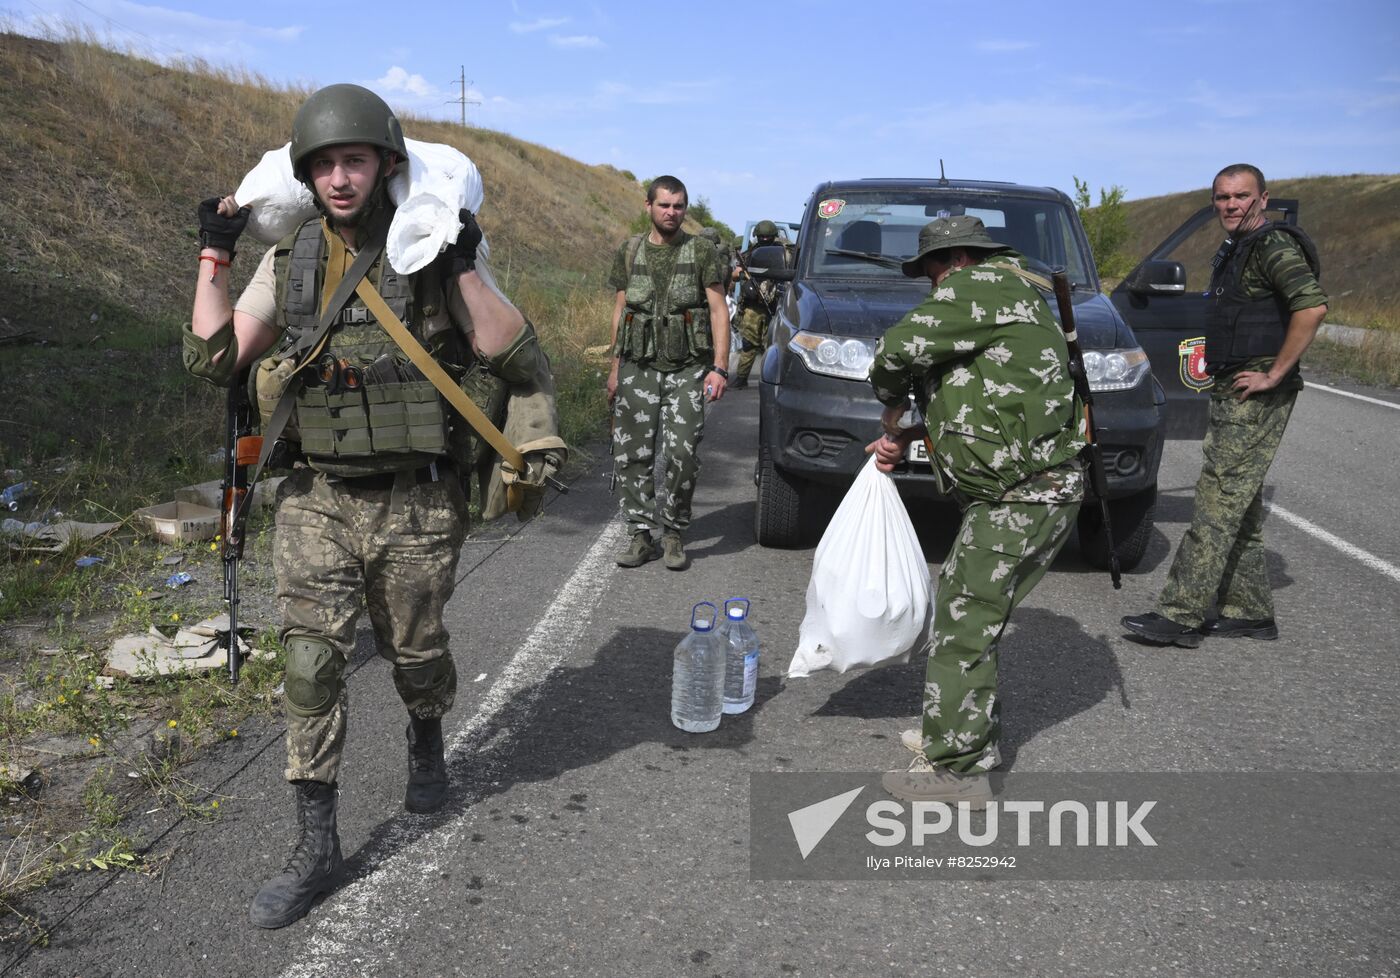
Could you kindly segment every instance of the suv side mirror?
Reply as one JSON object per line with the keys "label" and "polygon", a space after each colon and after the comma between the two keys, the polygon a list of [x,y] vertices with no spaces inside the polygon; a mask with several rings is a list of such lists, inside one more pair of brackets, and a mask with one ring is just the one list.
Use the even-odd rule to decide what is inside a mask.
{"label": "suv side mirror", "polygon": [[1139,294],[1180,294],[1185,292],[1187,279],[1185,267],[1181,262],[1159,260],[1144,262],[1128,284],[1132,291]]}
{"label": "suv side mirror", "polygon": [[780,282],[792,281],[795,276],[795,255],[789,248],[779,245],[764,245],[754,249],[748,259],[748,271],[756,278],[765,278]]}

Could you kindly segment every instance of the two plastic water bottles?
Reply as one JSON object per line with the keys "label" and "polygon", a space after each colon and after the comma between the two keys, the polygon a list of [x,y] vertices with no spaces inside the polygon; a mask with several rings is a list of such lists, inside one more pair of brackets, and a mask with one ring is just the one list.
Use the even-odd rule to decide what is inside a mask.
{"label": "two plastic water bottles", "polygon": [[[700,602],[692,608],[691,630],[676,647],[674,655],[671,717],[674,725],[684,731],[694,733],[708,732],[718,728],[722,714],[725,679],[726,646],[716,627],[718,623],[718,609],[711,602]],[[702,608],[708,608],[708,615],[702,612]]]}
{"label": "two plastic water bottles", "polygon": [[756,632],[747,620],[750,603],[747,598],[730,598],[724,602],[725,622],[721,629],[726,648],[726,662],[723,698],[723,713],[728,714],[741,714],[751,707],[755,698],[759,653],[759,640]]}

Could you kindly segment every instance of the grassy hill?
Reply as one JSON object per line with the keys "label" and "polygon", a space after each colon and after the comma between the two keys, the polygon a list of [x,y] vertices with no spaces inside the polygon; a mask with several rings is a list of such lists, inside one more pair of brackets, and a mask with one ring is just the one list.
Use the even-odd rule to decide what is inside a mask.
{"label": "grassy hill", "polygon": [[[74,518],[119,517],[184,481],[207,476],[207,455],[219,442],[221,403],[213,391],[185,377],[178,365],[178,326],[188,319],[197,252],[196,203],[211,194],[231,192],[265,151],[286,143],[295,110],[308,93],[195,64],[187,70],[163,67],[75,39],[59,43],[0,33],[0,231],[0,382],[7,394],[0,412],[0,466],[33,477],[56,465],[68,471],[73,493],[93,503]],[[601,384],[583,376],[581,349],[605,341],[611,300],[602,283],[613,251],[641,209],[642,189],[634,177],[611,167],[585,165],[543,147],[494,132],[402,116],[408,137],[457,146],[480,167],[486,192],[480,220],[492,243],[493,264],[511,298],[534,320],[555,356],[563,400],[589,402],[587,411],[566,412],[581,425],[602,416]],[[263,248],[247,239],[234,265],[235,290],[251,272]]]}
{"label": "grassy hill", "polygon": [[[1331,299],[1328,320],[1356,326],[1400,330],[1400,175],[1349,175],[1270,180],[1269,193],[1272,198],[1296,198],[1299,202],[1299,223],[1318,245],[1323,269],[1323,283]],[[1141,258],[1197,209],[1209,203],[1209,186],[1195,191],[1125,202],[1131,236],[1123,248],[1125,254]],[[1217,235],[1209,247],[1219,245]]]}

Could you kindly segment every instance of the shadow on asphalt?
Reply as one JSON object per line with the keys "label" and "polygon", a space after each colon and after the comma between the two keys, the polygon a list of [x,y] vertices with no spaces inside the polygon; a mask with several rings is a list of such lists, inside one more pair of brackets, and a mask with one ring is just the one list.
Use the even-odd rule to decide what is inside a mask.
{"label": "shadow on asphalt", "polygon": [[[587,666],[552,670],[541,682],[517,692],[467,744],[448,755],[451,784],[445,808],[427,817],[399,813],[378,824],[355,854],[347,854],[344,884],[364,877],[423,836],[474,808],[483,826],[507,817],[520,821],[528,817],[487,809],[488,800],[517,784],[554,780],[567,771],[593,766],[640,744],[663,744],[671,751],[663,765],[647,764],[647,770],[676,771],[692,763],[691,751],[740,749],[752,742],[754,717],[782,687],[779,677],[760,677],[754,706],[744,714],[728,716],[717,730],[696,738],[673,727],[669,712],[673,651],[684,632],[621,626]],[[520,722],[536,709],[535,719]],[[569,804],[582,804],[576,797]]]}
{"label": "shadow on asphalt", "polygon": [[[1019,746],[1030,741],[1041,732],[1066,721],[1116,693],[1124,709],[1131,709],[1118,660],[1106,640],[1088,634],[1075,619],[1043,609],[1023,607],[1013,614],[1012,625],[1001,644],[999,694],[1001,701],[1003,770],[1011,770]],[[813,715],[854,717],[863,719],[914,718],[920,714],[926,656],[917,656],[908,663],[869,670],[857,675],[832,694]]]}

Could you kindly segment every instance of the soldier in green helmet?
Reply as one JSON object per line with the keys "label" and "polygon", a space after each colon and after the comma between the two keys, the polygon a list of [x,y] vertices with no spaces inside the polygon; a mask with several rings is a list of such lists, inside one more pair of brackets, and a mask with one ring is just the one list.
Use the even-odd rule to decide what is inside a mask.
{"label": "soldier in green helmet", "polygon": [[732,386],[736,389],[745,388],[754,363],[766,347],[767,327],[775,308],[779,286],[776,281],[764,278],[754,278],[745,271],[750,263],[754,249],[764,246],[780,244],[791,250],[786,241],[780,242],[777,225],[773,221],[764,219],[753,227],[753,243],[740,255],[739,262],[741,281],[739,303],[738,326],[742,339],[741,352]]}
{"label": "soldier in green helmet", "polygon": [[[651,225],[649,232],[628,238],[616,252],[608,282],[617,291],[613,320],[613,360],[606,388],[613,407],[613,455],[630,542],[617,561],[620,567],[636,567],[662,556],[669,570],[685,570],[689,563],[681,538],[691,521],[691,503],[700,467],[699,447],[703,437],[706,402],[720,399],[728,382],[729,322],[719,258],[712,243],[681,228],[688,205],[687,189],[679,179],[669,175],[653,179],[647,190],[646,206]],[[658,453],[665,456],[664,498],[657,504],[654,471]]]}
{"label": "soldier in green helmet", "polygon": [[230,197],[206,199],[199,207],[201,248],[192,319],[184,332],[185,366],[196,375],[224,387],[262,355],[295,368],[282,399],[291,405],[299,460],[277,495],[275,567],[286,658],[287,778],[295,788],[299,834],[286,868],[263,885],[249,907],[252,924],[281,928],[307,913],[315,899],[334,885],[342,864],[336,821],[338,773],[346,735],[347,693],[343,673],[354,648],[358,612],[367,607],[379,653],[391,662],[395,686],[408,712],[408,778],[404,806],[412,812],[430,812],[444,804],[448,786],[441,718],[452,707],[457,679],[443,618],[468,522],[468,502],[449,450],[455,427],[446,402],[389,336],[358,294],[331,300],[337,283],[370,282],[393,313],[445,369],[486,368],[507,384],[535,383],[549,368],[529,325],[500,291],[477,248],[483,236],[472,214],[463,210],[458,238],[432,264],[412,276],[395,273],[382,249],[393,211],[386,180],[409,160],[399,122],[384,100],[358,85],[336,84],[313,93],[296,113],[290,149],[294,174],[313,194],[319,214],[267,251],[235,306],[230,299],[229,266],[249,214]]}

